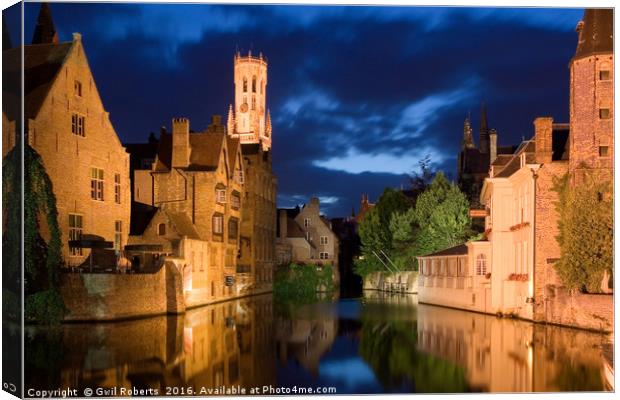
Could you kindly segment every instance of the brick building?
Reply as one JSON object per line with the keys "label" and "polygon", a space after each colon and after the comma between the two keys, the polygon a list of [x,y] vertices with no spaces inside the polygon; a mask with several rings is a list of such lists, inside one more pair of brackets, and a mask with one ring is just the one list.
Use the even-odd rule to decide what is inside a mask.
{"label": "brick building", "polygon": [[239,272],[247,273],[255,292],[270,291],[272,287],[273,273],[275,262],[276,216],[276,201],[277,179],[272,169],[272,130],[270,114],[266,108],[267,82],[267,60],[261,55],[255,57],[250,54],[242,57],[238,52],[234,58],[235,104],[230,106],[227,124],[228,135],[240,141],[244,172],[244,188],[243,200],[244,206],[241,218],[241,247],[238,264]]}
{"label": "brick building", "polygon": [[[18,77],[21,64],[21,49],[24,53],[24,128],[27,145],[31,146],[41,157],[52,183],[58,210],[58,222],[62,237],[62,254],[66,264],[72,266],[82,264],[91,251],[87,249],[69,247],[69,240],[91,235],[112,243],[118,254],[127,242],[130,218],[129,154],[125,150],[120,141],[101,100],[85,51],[80,33],[74,33],[71,42],[59,42],[48,4],[42,3],[32,44],[3,51],[3,65],[4,73]],[[3,156],[15,143],[14,136],[20,117],[19,110],[3,109]],[[19,98],[20,92],[6,93],[3,87],[3,96]]]}
{"label": "brick building", "polygon": [[[454,304],[457,297],[453,294],[438,297],[429,302],[493,313],[513,313],[528,319],[595,329],[609,330],[613,328],[613,297],[570,293],[564,288],[555,271],[554,264],[560,257],[560,248],[556,238],[558,234],[558,216],[555,205],[559,195],[553,190],[554,178],[570,173],[572,185],[578,184],[583,174],[592,171],[613,177],[613,37],[613,10],[587,9],[577,27],[579,38],[576,54],[571,61],[570,100],[570,123],[555,123],[551,117],[539,117],[534,120],[534,137],[523,142],[512,155],[499,155],[490,163],[489,176],[484,181],[479,201],[486,207],[485,231],[490,251],[486,264],[490,299],[483,309],[474,298]],[[435,254],[418,258],[426,263],[435,263]],[[461,258],[470,255],[471,249],[460,253]],[[442,281],[442,291],[448,283]],[[449,289],[468,289],[455,287]],[[440,291],[435,287],[432,292]]]}

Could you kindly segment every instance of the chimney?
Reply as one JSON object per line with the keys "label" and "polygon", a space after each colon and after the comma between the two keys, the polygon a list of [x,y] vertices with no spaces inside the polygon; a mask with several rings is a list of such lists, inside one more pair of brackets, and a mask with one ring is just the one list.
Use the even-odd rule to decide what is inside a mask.
{"label": "chimney", "polygon": [[490,155],[489,162],[490,164],[494,162],[497,156],[497,133],[496,129],[492,129],[489,131],[490,151]]}
{"label": "chimney", "polygon": [[534,120],[535,134],[535,153],[536,163],[542,164],[543,163],[548,163],[552,161],[552,144],[553,118],[549,117],[539,117]]}
{"label": "chimney", "polygon": [[189,166],[190,152],[191,151],[189,141],[189,120],[186,118],[174,118],[172,122],[172,166],[174,168],[186,168]]}
{"label": "chimney", "polygon": [[287,214],[286,210],[280,210],[279,213],[279,227],[280,239],[286,239],[288,234],[287,229],[287,223],[288,221]]}

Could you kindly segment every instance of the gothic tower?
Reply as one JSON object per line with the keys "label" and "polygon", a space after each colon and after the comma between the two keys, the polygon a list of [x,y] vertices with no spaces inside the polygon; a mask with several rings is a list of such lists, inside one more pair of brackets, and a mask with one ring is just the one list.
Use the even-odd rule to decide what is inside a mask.
{"label": "gothic tower", "polygon": [[573,179],[586,170],[596,170],[613,176],[614,82],[613,28],[613,9],[586,9],[582,20],[577,24],[578,42],[575,54],[569,64],[570,74],[570,133],[569,170]]}
{"label": "gothic tower", "polygon": [[473,139],[472,130],[470,121],[468,116],[468,118],[466,118],[464,122],[463,137],[461,144],[461,149],[470,148],[475,148],[475,143],[474,145]]}
{"label": "gothic tower", "polygon": [[241,144],[262,144],[263,150],[269,150],[271,146],[271,132],[270,121],[267,121],[266,98],[267,74],[267,61],[260,53],[257,58],[249,52],[247,56],[242,56],[237,52],[234,59],[235,106],[229,114],[229,134],[240,138]]}
{"label": "gothic tower", "polygon": [[490,142],[488,125],[487,116],[486,104],[482,102],[481,109],[480,125],[479,134],[479,140],[480,152],[484,154],[489,154],[490,150]]}
{"label": "gothic tower", "polygon": [[32,41],[32,44],[58,44],[59,41],[57,32],[52,19],[51,10],[47,3],[42,3],[40,9]]}

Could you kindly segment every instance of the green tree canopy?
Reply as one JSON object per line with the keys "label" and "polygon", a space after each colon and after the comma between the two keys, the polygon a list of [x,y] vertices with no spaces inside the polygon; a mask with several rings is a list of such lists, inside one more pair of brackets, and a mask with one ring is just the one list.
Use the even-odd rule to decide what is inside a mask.
{"label": "green tree canopy", "polygon": [[559,233],[557,237],[561,252],[560,258],[555,267],[562,282],[568,289],[579,289],[594,293],[601,291],[601,284],[606,271],[609,276],[613,275],[613,188],[610,180],[601,178],[595,173],[588,174],[576,185],[571,185],[568,173],[554,181],[554,188],[558,193],[558,200],[555,205],[559,215],[558,221]]}

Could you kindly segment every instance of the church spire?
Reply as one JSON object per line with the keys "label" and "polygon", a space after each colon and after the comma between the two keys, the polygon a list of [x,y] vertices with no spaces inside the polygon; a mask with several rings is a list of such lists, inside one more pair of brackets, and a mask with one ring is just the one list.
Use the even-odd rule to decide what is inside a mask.
{"label": "church spire", "polygon": [[48,3],[41,3],[41,5],[32,41],[32,44],[58,44],[58,34],[56,30],[52,19],[51,10]]}
{"label": "church spire", "polygon": [[483,102],[481,106],[480,128],[479,133],[480,153],[488,154],[490,150],[488,125],[486,104]]}
{"label": "church spire", "polygon": [[463,137],[461,145],[462,149],[469,148],[474,148],[475,146],[473,141],[473,137],[471,125],[469,117],[467,117],[464,122]]}
{"label": "church spire", "polygon": [[227,124],[227,130],[229,135],[233,135],[235,132],[235,124],[234,113],[233,109],[232,104],[230,104],[229,109]]}

